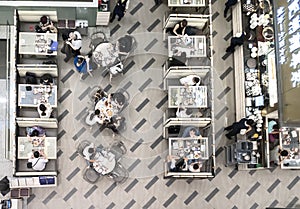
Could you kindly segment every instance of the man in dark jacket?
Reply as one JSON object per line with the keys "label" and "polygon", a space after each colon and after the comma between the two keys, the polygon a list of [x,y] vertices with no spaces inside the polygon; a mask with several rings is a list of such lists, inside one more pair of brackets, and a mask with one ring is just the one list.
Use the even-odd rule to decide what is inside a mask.
{"label": "man in dark jacket", "polygon": [[112,13],[112,16],[110,20],[111,24],[113,22],[116,16],[117,14],[118,16],[118,21],[120,21],[125,14],[126,10],[127,8],[128,10],[128,4],[129,0],[118,0],[118,1]]}

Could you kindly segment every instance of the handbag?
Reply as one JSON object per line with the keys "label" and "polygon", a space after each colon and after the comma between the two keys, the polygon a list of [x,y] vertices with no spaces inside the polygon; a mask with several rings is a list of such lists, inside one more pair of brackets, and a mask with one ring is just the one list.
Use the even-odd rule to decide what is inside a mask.
{"label": "handbag", "polygon": [[39,158],[33,166],[32,163],[33,162],[27,162],[27,168],[32,168],[36,165],[40,158]]}

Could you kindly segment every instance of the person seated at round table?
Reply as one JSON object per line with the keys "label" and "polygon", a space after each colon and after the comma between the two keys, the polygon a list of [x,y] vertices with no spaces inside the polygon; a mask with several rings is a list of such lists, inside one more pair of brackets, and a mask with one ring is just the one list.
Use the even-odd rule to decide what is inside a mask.
{"label": "person seated at round table", "polygon": [[120,130],[123,130],[125,126],[125,118],[121,116],[113,116],[110,121],[111,122],[109,122],[104,126],[107,128],[111,129],[114,133],[118,134]]}
{"label": "person seated at round table", "polygon": [[199,129],[193,126],[190,126],[186,128],[185,129],[183,132],[182,137],[188,137],[192,138],[201,137],[201,135]]}
{"label": "person seated at round table", "polygon": [[96,151],[94,143],[91,143],[89,146],[85,147],[82,154],[83,154],[84,158],[85,159],[89,162],[92,163],[96,161],[93,159],[96,153]]}
{"label": "person seated at round table", "polygon": [[51,103],[39,103],[37,109],[40,116],[40,118],[50,118],[51,116],[52,110],[53,110],[50,104]]}
{"label": "person seated at round table", "polygon": [[189,75],[185,77],[184,77],[179,80],[182,85],[189,86],[199,86],[201,82],[201,77],[197,75]]}
{"label": "person seated at round table", "polygon": [[39,151],[35,151],[33,154],[33,156],[27,161],[32,163],[32,169],[37,171],[41,171],[44,170],[48,161],[47,156],[46,157],[45,153],[40,153]]}
{"label": "person seated at round table", "polygon": [[125,104],[126,100],[125,96],[121,93],[119,92],[115,92],[117,93],[113,93],[109,95],[110,102],[111,102],[113,106],[117,108],[119,111],[122,110]]}
{"label": "person seated at round table", "polygon": [[100,100],[105,97],[108,97],[107,93],[102,89],[100,87],[100,90],[99,88],[93,96],[94,100],[95,100],[95,104]]}
{"label": "person seated at round table", "polygon": [[45,137],[46,135],[46,133],[45,129],[39,126],[34,126],[32,127],[26,127],[26,133],[28,138],[31,139],[31,137]]}
{"label": "person seated at round table", "polygon": [[200,172],[200,170],[202,166],[203,165],[199,162],[193,162],[195,163],[191,163],[189,166],[189,171],[192,172]]}
{"label": "person seated at round table", "polygon": [[47,74],[42,75],[40,80],[40,84],[45,85],[53,85],[54,84],[54,80],[52,76],[52,75],[47,73]]}

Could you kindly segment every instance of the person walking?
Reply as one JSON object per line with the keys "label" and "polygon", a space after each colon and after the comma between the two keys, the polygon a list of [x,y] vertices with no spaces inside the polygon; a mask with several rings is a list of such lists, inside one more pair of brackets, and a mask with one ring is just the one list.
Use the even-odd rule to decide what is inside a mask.
{"label": "person walking", "polygon": [[117,14],[118,16],[118,21],[119,21],[124,17],[125,13],[128,8],[129,4],[129,0],[118,0],[116,6],[115,5],[114,9],[112,13],[112,16],[110,20],[110,22],[111,24],[114,20]]}

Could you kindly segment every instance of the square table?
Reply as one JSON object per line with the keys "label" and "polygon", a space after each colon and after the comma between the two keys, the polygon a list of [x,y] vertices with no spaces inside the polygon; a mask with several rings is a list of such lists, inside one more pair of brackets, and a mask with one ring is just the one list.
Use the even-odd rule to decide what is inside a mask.
{"label": "square table", "polygon": [[182,37],[174,36],[169,36],[168,39],[168,53],[169,57],[176,56],[175,50],[178,50],[178,52],[185,52],[187,58],[198,57],[205,57],[207,56],[206,51],[206,36],[200,35],[202,36],[188,36],[186,35]]}
{"label": "square table", "polygon": [[206,160],[209,158],[208,143],[208,138],[206,137],[198,137],[196,138],[169,138],[169,155],[171,156],[175,156],[179,158],[187,158],[191,160]]}
{"label": "square table", "polygon": [[[18,106],[23,107],[37,107],[38,103],[41,101],[45,101],[49,103],[53,108],[57,107],[57,86],[55,85],[49,86],[51,85],[43,85],[23,84],[19,84],[18,87]],[[31,90],[26,90],[26,87],[31,87]]]}
{"label": "square table", "polygon": [[19,35],[19,54],[43,55],[57,55],[57,51],[51,51],[53,52],[47,51],[51,49],[50,44],[51,46],[51,41],[57,41],[57,34],[55,33],[40,33],[24,32],[20,32]]}
{"label": "square table", "polygon": [[168,101],[169,99],[168,104],[169,108],[176,108],[179,106],[190,108],[205,108],[208,106],[207,101],[207,86],[187,86],[189,87],[181,86],[169,86]]}
{"label": "square table", "polygon": [[57,138],[55,137],[45,137],[43,141],[41,138],[43,137],[30,137],[34,140],[30,141],[28,137],[18,137],[17,146],[18,153],[17,154],[17,158],[20,159],[29,159],[33,153],[33,151],[42,151],[46,154],[48,159],[56,159],[57,157]]}

